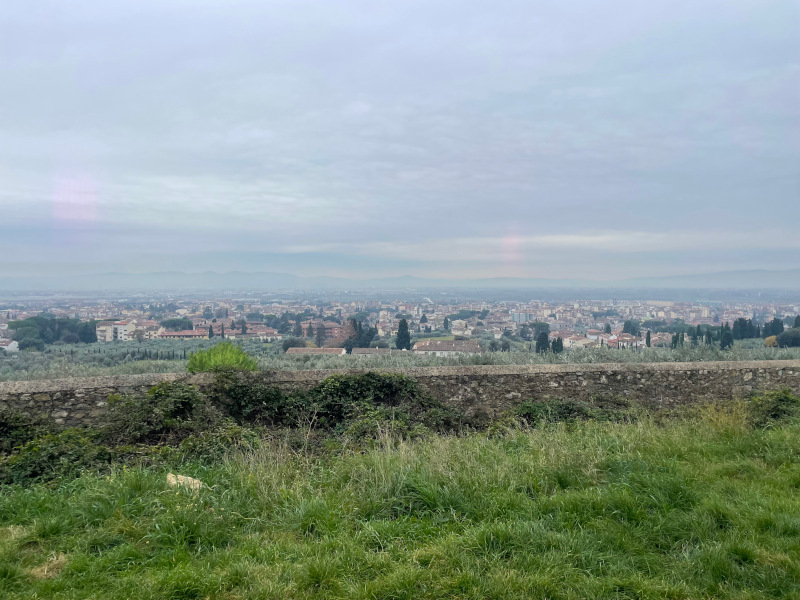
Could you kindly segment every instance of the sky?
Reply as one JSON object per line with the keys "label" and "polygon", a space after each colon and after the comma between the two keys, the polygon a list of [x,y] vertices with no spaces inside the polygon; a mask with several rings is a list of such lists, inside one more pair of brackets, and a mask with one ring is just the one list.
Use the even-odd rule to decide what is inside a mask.
{"label": "sky", "polygon": [[361,278],[407,275],[455,278],[511,277],[609,279],[756,269],[788,269],[800,267],[800,4],[797,0],[615,1],[337,0],[179,1],[180,0],[7,2],[0,10],[0,276],[169,271],[265,271]]}

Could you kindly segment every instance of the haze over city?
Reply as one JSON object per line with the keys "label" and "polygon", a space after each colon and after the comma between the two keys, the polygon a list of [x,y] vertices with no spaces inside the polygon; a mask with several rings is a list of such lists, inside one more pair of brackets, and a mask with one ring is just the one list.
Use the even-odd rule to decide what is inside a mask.
{"label": "haze over city", "polygon": [[280,2],[9,3],[0,21],[0,181],[0,277],[15,281],[105,273],[244,271],[360,279],[406,275],[453,280],[495,277],[607,280],[761,269],[785,271],[800,265],[800,137],[800,48],[796,37],[800,14],[797,2],[714,1],[706,2],[421,2],[369,3],[346,0],[334,3]]}

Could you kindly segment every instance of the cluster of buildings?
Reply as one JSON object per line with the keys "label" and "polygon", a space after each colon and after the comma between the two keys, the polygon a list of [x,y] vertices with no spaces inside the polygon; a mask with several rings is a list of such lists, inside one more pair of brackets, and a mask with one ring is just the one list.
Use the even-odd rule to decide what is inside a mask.
{"label": "cluster of buildings", "polygon": [[[764,322],[776,317],[787,319],[800,312],[800,304],[750,303],[698,303],[649,300],[580,300],[569,302],[530,301],[526,302],[486,301],[447,302],[424,298],[411,302],[403,300],[356,300],[344,301],[266,300],[227,298],[171,298],[156,301],[106,300],[66,303],[53,300],[0,308],[0,347],[8,353],[17,350],[7,323],[46,313],[55,317],[95,321],[98,342],[115,342],[157,340],[191,340],[217,337],[277,341],[293,336],[318,341],[335,350],[352,334],[347,320],[352,317],[377,331],[376,341],[382,338],[387,341],[397,333],[401,319],[406,321],[416,342],[411,352],[430,353],[475,351],[492,340],[512,337],[533,343],[539,331],[547,330],[551,339],[561,338],[565,348],[588,348],[599,346],[618,348],[637,348],[645,345],[644,333],[651,329],[651,346],[670,345],[670,333],[656,333],[656,329],[678,322],[690,325],[717,325],[744,317]],[[641,326],[640,336],[622,332],[625,321],[637,321]]]}

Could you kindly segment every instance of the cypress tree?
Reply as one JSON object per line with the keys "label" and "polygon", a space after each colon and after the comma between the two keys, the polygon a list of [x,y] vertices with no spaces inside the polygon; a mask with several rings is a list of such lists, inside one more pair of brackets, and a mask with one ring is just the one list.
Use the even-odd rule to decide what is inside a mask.
{"label": "cypress tree", "polygon": [[406,319],[401,319],[399,323],[397,336],[396,343],[396,348],[402,350],[410,350],[411,346],[411,339],[407,321]]}
{"label": "cypress tree", "polygon": [[795,317],[793,328],[800,328],[800,315],[799,315]]}
{"label": "cypress tree", "polygon": [[213,327],[211,325],[209,326],[208,335],[209,339],[214,337]]}
{"label": "cypress tree", "polygon": [[721,337],[720,343],[720,347],[723,351],[732,347],[734,342],[734,338],[731,331],[724,331]]}
{"label": "cypress tree", "polygon": [[651,333],[649,329],[646,334],[645,343],[646,343],[646,347],[651,347]]}
{"label": "cypress tree", "polygon": [[550,350],[550,346],[549,337],[546,332],[542,331],[537,338],[536,343],[536,353],[541,353]]}

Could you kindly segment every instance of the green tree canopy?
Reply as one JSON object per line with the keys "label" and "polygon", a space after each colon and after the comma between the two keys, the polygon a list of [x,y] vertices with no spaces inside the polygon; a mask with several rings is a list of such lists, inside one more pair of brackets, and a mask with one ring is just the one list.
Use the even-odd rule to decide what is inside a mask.
{"label": "green tree canopy", "polygon": [[174,331],[193,330],[193,323],[190,319],[184,318],[173,318],[164,320],[160,323],[166,330],[170,331]]}
{"label": "green tree canopy", "polygon": [[411,350],[411,338],[408,326],[407,319],[401,319],[399,323],[396,344],[397,349]]}
{"label": "green tree canopy", "polygon": [[536,343],[536,352],[540,353],[548,351],[550,348],[549,336],[546,332],[542,332],[537,336]]}

